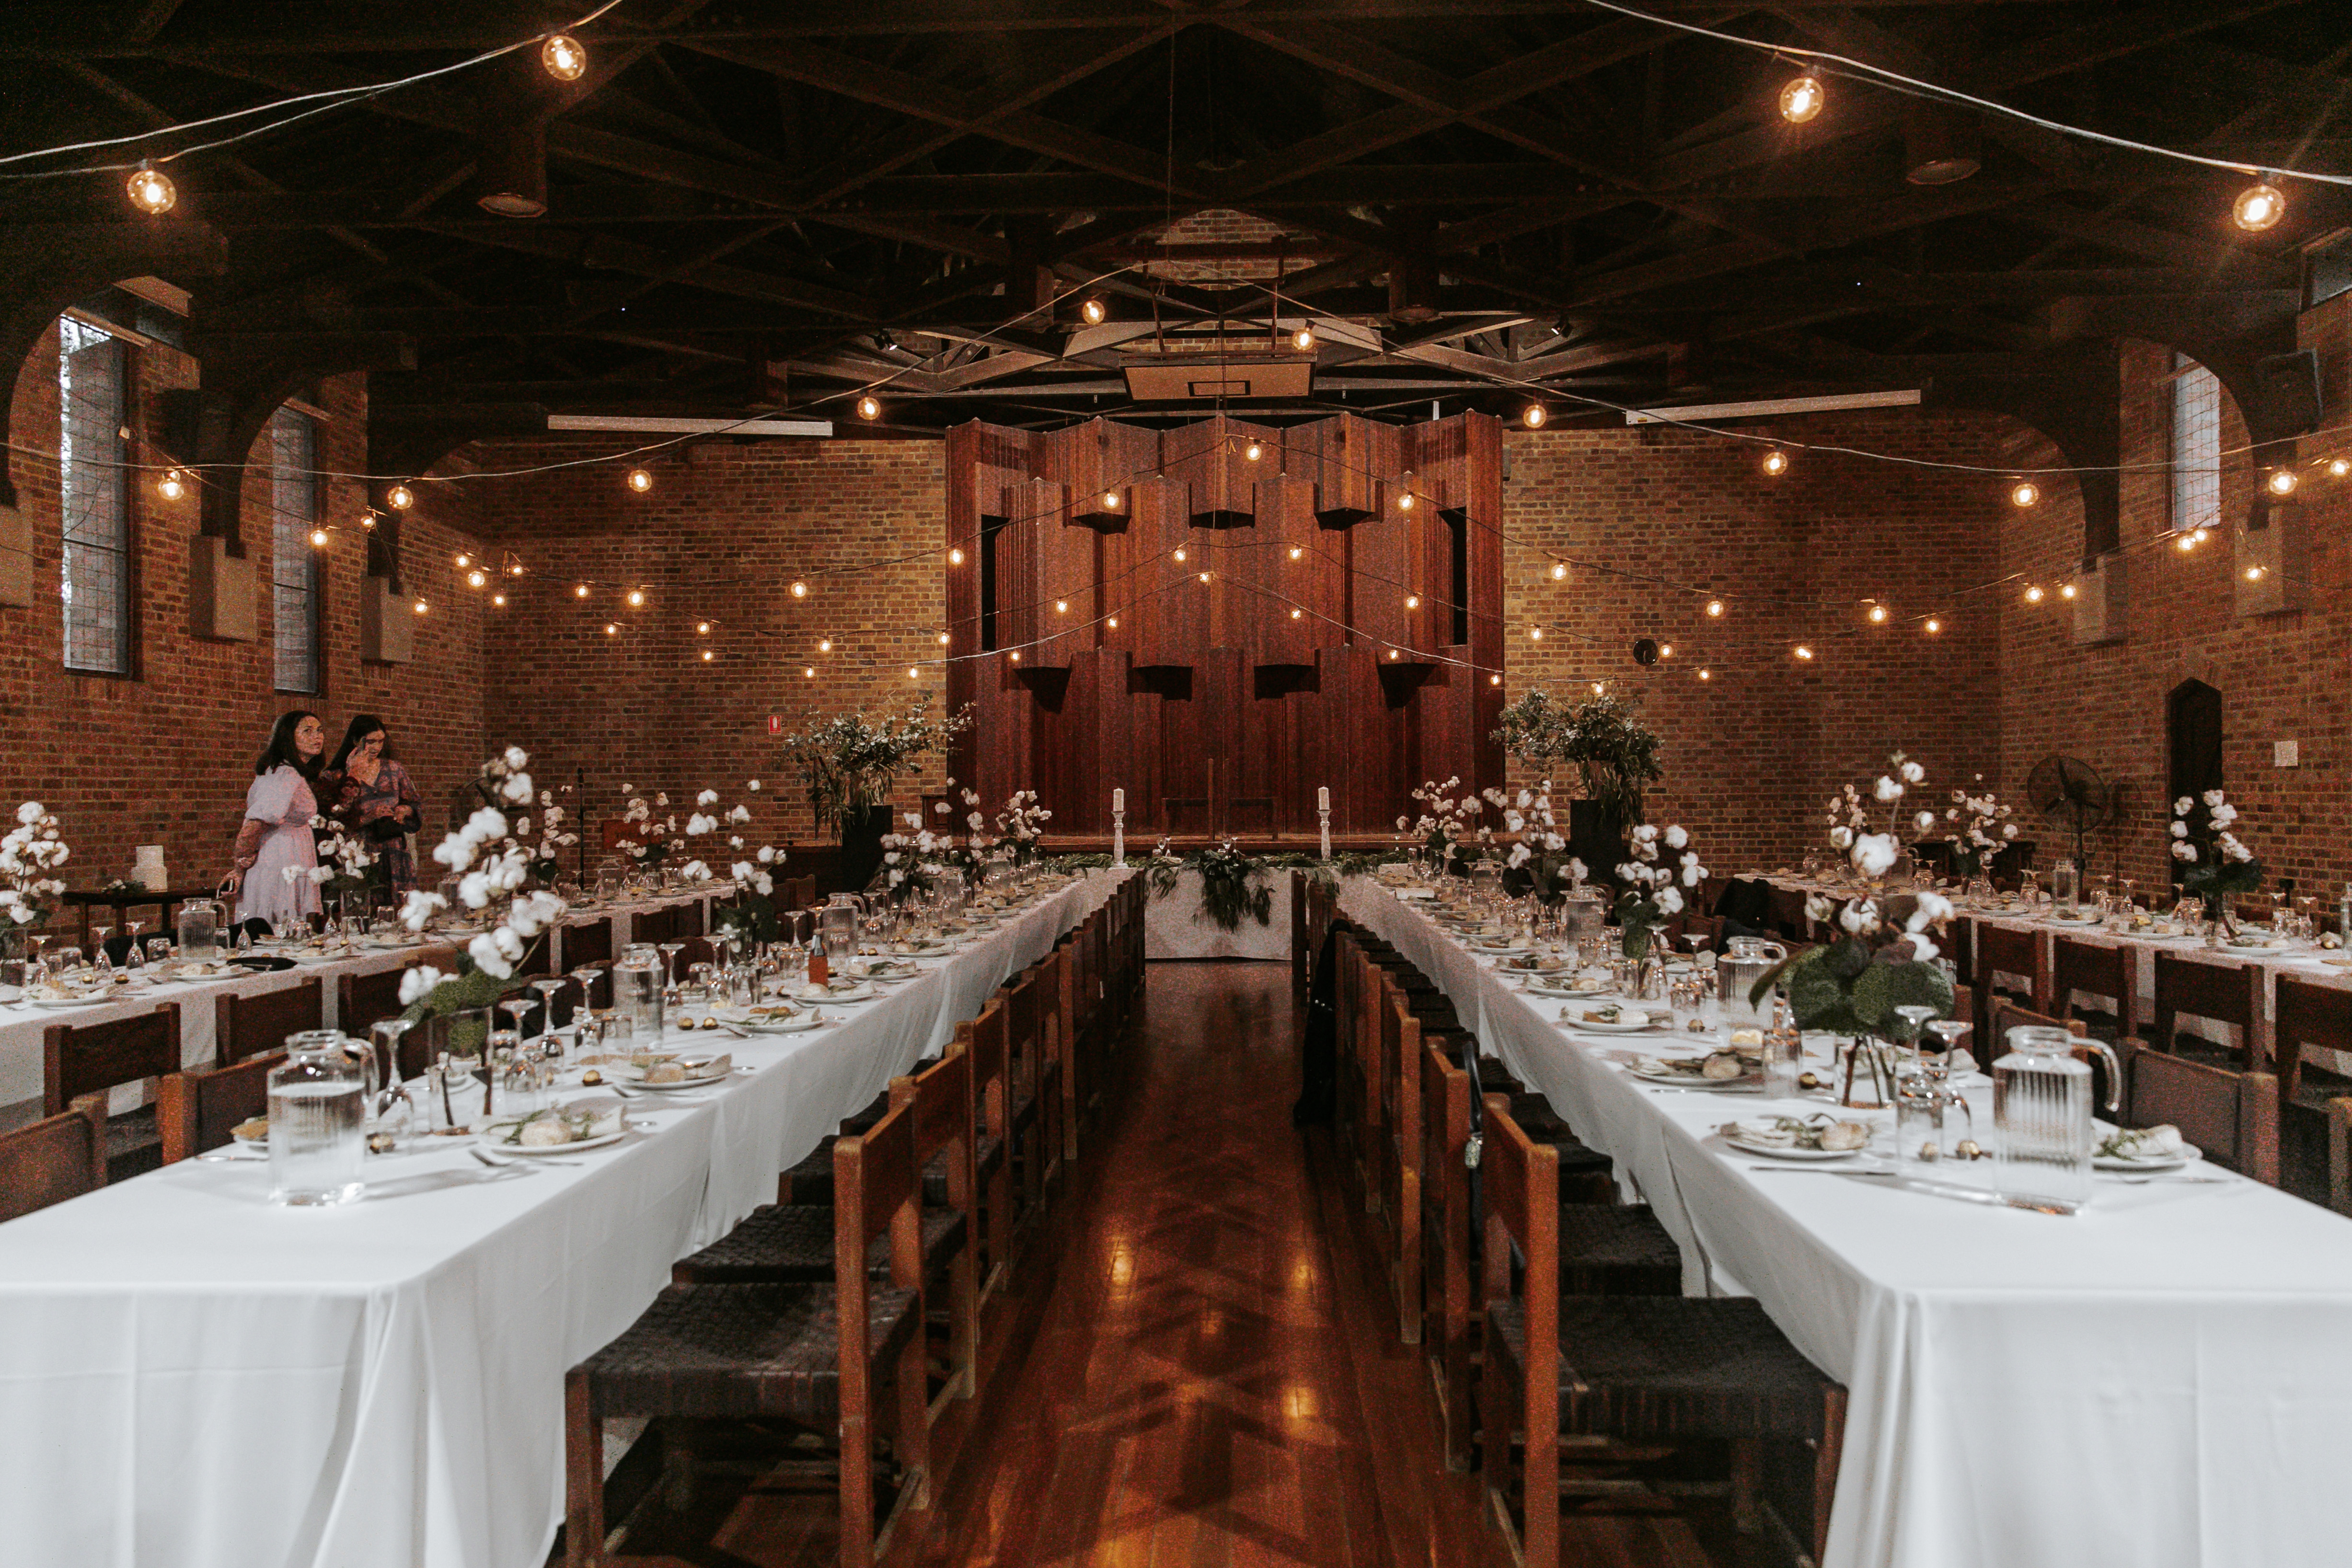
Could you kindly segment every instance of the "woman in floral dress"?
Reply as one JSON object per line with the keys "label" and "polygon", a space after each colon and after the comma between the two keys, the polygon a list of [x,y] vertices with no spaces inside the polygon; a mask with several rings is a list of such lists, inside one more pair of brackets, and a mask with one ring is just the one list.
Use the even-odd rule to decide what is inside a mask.
{"label": "woman in floral dress", "polygon": [[389,756],[385,727],[376,715],[362,713],[352,718],[342,744],[321,779],[321,795],[328,811],[352,836],[364,842],[395,901],[415,887],[415,874],[407,835],[422,828],[422,797],[403,764]]}
{"label": "woman in floral dress", "polygon": [[318,887],[309,875],[318,863],[311,824],[319,810],[313,787],[325,751],[324,729],[316,714],[298,710],[278,716],[268,747],[258,759],[232,857],[232,870],[221,884],[224,896],[236,898],[238,921],[258,917],[278,931],[321,908]]}

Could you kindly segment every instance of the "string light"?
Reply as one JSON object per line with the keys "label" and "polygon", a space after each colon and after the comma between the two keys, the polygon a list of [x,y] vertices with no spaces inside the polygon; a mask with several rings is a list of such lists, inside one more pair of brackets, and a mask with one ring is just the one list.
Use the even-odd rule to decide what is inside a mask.
{"label": "string light", "polygon": [[2259,565],[2247,567],[2243,574],[2248,582],[2259,582],[2264,574],[2264,568]]}
{"label": "string light", "polygon": [[1594,696],[1598,697],[1605,694],[1605,683],[1601,681],[1595,681],[1591,683],[1591,689]]}
{"label": "string light", "polygon": [[2272,471],[2265,480],[2265,487],[2272,495],[2282,498],[2291,495],[2297,487],[2298,478],[2291,468],[2281,468]]}
{"label": "string light", "polygon": [[552,34],[543,41],[540,53],[541,63],[548,74],[559,80],[568,82],[579,80],[587,68],[587,53],[580,43],[567,35]]}
{"label": "string light", "polygon": [[1415,496],[1410,489],[1400,493],[1397,505],[1400,511],[1410,511],[1415,505]]}
{"label": "string light", "polygon": [[606,636],[617,636],[619,629],[618,624],[607,622],[604,628]]}
{"label": "string light", "polygon": [[1523,425],[1529,429],[1538,429],[1546,424],[1548,417],[1547,409],[1539,403],[1530,403],[1524,410],[1521,417]]}
{"label": "string light", "polygon": [[[816,672],[813,667],[805,667],[803,673],[805,679],[814,679]],[[913,679],[916,672],[911,668],[908,671],[908,678]]]}
{"label": "string light", "polygon": [[869,395],[860,396],[856,405],[856,412],[861,419],[871,421],[878,419],[882,410],[878,399]]}
{"label": "string light", "polygon": [[1761,462],[1762,471],[1769,477],[1780,477],[1788,469],[1790,458],[1785,451],[1776,447],[1767,453]]}
{"label": "string light", "polygon": [[469,573],[466,578],[469,586],[478,590],[487,585],[488,578],[485,573],[478,569]]}
{"label": "string light", "polygon": [[629,470],[625,482],[632,491],[642,494],[650,490],[654,484],[653,477],[649,470],[641,466]]}
{"label": "string light", "polygon": [[1289,550],[1288,554],[1290,560],[1297,561],[1303,559],[1304,551],[1302,547],[1294,545]]}
{"label": "string light", "polygon": [[2206,542],[2210,536],[2210,529],[2204,525],[2200,525],[2192,530],[2191,537],[2195,543],[2200,544]]}
{"label": "string light", "polygon": [[914,667],[909,667],[907,673],[908,677],[911,680],[919,679],[919,673],[918,668]]}
{"label": "string light", "polygon": [[1661,645],[1659,651],[1661,658],[1671,658],[1675,652],[1674,645],[1669,643]]}
{"label": "string light", "polygon": [[429,605],[426,600],[420,598],[414,602],[413,610],[415,615],[421,616],[425,616],[429,611]]}
{"label": "string light", "polygon": [[1421,601],[1418,595],[1409,595],[1405,600],[1405,607],[1409,610],[1417,610],[1420,606]]}
{"label": "string light", "polygon": [[1260,460],[1263,454],[1263,445],[1259,442],[1253,440],[1244,447],[1244,456],[1247,460],[1254,462]]}
{"label": "string light", "polygon": [[1096,297],[1089,297],[1081,303],[1079,310],[1080,318],[1088,325],[1099,325],[1107,319],[1107,308],[1103,300]]}
{"label": "string light", "polygon": [[707,621],[698,623],[697,630],[698,635],[708,636],[711,630],[711,624]]}
{"label": "string light", "polygon": [[1016,649],[1010,652],[1010,662],[1016,663],[1020,662],[1022,655],[1020,650]]}
{"label": "string light", "polygon": [[808,593],[808,586],[804,581],[795,580],[790,584],[790,591],[793,596],[797,599],[805,598]]}
{"label": "string light", "polygon": [[385,494],[386,504],[395,510],[405,510],[414,504],[415,493],[404,483],[394,483]]}
{"label": "string light", "polygon": [[2072,601],[2077,597],[2078,590],[2075,584],[2070,582],[2062,585],[2060,589],[2060,595],[2063,600]]}
{"label": "string light", "polygon": [[2352,474],[2352,460],[2340,457],[2330,460],[2327,464],[2327,472],[2331,478],[2341,479]]}
{"label": "string light", "polygon": [[963,563],[964,558],[964,552],[960,547],[950,548],[949,554],[949,561],[951,565],[960,565]]}
{"label": "string light", "polygon": [[1398,660],[1401,657],[1401,651],[1392,647],[1389,649],[1388,656],[1391,660]]}
{"label": "string light", "polygon": [[1114,489],[1106,491],[1102,498],[1102,504],[1107,510],[1118,510],[1122,503],[1119,492]]}
{"label": "string light", "polygon": [[1119,624],[1117,616],[1107,618],[1107,625],[1109,629],[1117,629]]}
{"label": "string light", "polygon": [[1540,641],[1543,637],[1543,629],[1539,626],[1533,626],[1529,628],[1528,634],[1530,640]]}
{"label": "string light", "polygon": [[2197,542],[2192,532],[2184,532],[2177,535],[2175,542],[2178,550],[2184,553],[2193,551]]}
{"label": "string light", "polygon": [[1303,609],[1294,606],[1289,613],[1290,618],[1295,620],[1303,618]]}
{"label": "string light", "polygon": [[1185,562],[1187,558],[1186,550],[1181,546],[1177,546],[1172,552],[1172,559],[1177,563],[1181,563]]}
{"label": "string light", "polygon": [[1311,351],[1315,347],[1316,342],[1315,335],[1310,326],[1302,326],[1292,335],[1291,342],[1296,350],[1302,352]]}
{"label": "string light", "polygon": [[1800,645],[1794,650],[1795,657],[1801,660],[1811,661],[1814,657],[1813,651],[1809,646]]}
{"label": "string light", "polygon": [[1883,624],[1887,620],[1888,611],[1885,605],[1873,602],[1870,605],[1866,617],[1874,624]]}
{"label": "string light", "polygon": [[1067,600],[1056,600],[1055,606],[1056,614],[1066,614],[1068,609]]}
{"label": "string light", "polygon": [[2030,604],[2040,604],[2044,597],[2044,592],[2039,584],[2028,586],[2024,593],[2024,600]]}
{"label": "string light", "polygon": [[589,597],[591,591],[589,584],[582,583],[575,585],[574,593],[576,597],[583,599]]}
{"label": "string light", "polygon": [[456,554],[454,561],[456,567],[461,570],[467,568],[473,562],[469,552],[460,552]]}
{"label": "string light", "polygon": [[1566,579],[1568,575],[1568,566],[1563,563],[1555,563],[1551,569],[1551,577],[1556,581],[1561,581]]}
{"label": "string light", "polygon": [[330,542],[328,531],[323,528],[315,528],[310,532],[310,542],[315,549],[325,549]]}
{"label": "string light", "polygon": [[377,514],[371,510],[363,513],[360,521],[360,525],[363,530],[373,531],[377,524]]}
{"label": "string light", "polygon": [[1718,599],[1710,599],[1706,606],[1706,614],[1711,617],[1719,617],[1724,614],[1725,606],[1723,602]]}
{"label": "string light", "polygon": [[1206,585],[1212,581],[1212,574],[1204,570],[1198,574],[1198,581]]}
{"label": "string light", "polygon": [[948,646],[950,641],[950,634],[943,631],[938,635],[937,640],[940,646]]}
{"label": "string light", "polygon": [[2020,479],[2011,488],[2009,498],[2013,505],[2021,509],[2032,508],[2042,497],[2038,486],[2030,480]]}
{"label": "string light", "polygon": [[2242,190],[2232,204],[2232,217],[2237,226],[2249,232],[2263,232],[2274,226],[2284,218],[2286,204],[2283,193],[2270,184],[2259,182]]}
{"label": "string light", "polygon": [[1807,124],[1819,115],[1825,104],[1825,91],[1821,82],[1809,73],[1793,79],[1783,87],[1779,99],[1780,111],[1784,119],[1793,124]]}
{"label": "string light", "polygon": [[1932,635],[1939,634],[1942,628],[1941,620],[1932,617],[1925,622],[1925,629],[1927,634]]}
{"label": "string light", "polygon": [[817,650],[822,654],[832,652],[833,644],[829,638],[820,640]]}
{"label": "string light", "polygon": [[160,216],[172,210],[176,201],[176,188],[168,177],[143,160],[129,179],[125,188],[129,200],[138,210],[150,216]]}
{"label": "string light", "polygon": [[702,661],[709,662],[714,658],[714,650],[705,647],[701,652]]}
{"label": "string light", "polygon": [[507,568],[508,575],[515,577],[519,577],[524,574],[525,570],[521,563],[518,561],[509,563]]}
{"label": "string light", "polygon": [[1703,681],[1711,681],[1711,670],[1703,667],[1697,673],[1697,679]]}
{"label": "string light", "polygon": [[166,470],[158,480],[157,490],[162,499],[170,501],[176,501],[184,498],[187,489],[186,477],[181,468],[174,468]]}
{"label": "string light", "polygon": [[506,606],[508,602],[508,596],[502,592],[492,595],[491,602],[494,606],[502,608]]}
{"label": "string light", "polygon": [[631,607],[642,607],[646,601],[645,592],[640,588],[633,588],[627,593],[626,601]]}
{"label": "string light", "polygon": [[1489,677],[1490,686],[1500,686],[1502,679],[1500,673],[1492,673]]}

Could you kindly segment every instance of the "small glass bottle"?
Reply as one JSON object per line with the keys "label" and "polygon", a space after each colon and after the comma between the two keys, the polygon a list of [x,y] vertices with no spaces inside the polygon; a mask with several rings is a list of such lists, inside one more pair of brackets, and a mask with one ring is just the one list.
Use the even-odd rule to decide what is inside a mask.
{"label": "small glass bottle", "polygon": [[830,967],[824,946],[821,939],[813,938],[809,946],[806,975],[808,984],[813,986],[823,986],[829,984]]}

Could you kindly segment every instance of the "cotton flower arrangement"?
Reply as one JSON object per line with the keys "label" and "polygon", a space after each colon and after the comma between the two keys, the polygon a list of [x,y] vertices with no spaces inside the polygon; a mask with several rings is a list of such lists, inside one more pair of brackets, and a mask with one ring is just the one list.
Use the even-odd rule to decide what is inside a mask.
{"label": "cotton flower arrangement", "polygon": [[1421,816],[1412,822],[1402,815],[1397,820],[1397,833],[1415,837],[1441,867],[1450,864],[1466,843],[1491,843],[1494,831],[1477,822],[1484,805],[1477,794],[1464,789],[1457,775],[1440,784],[1430,780],[1412,791],[1410,798],[1423,804]]}
{"label": "cotton flower arrangement", "polygon": [[38,801],[26,801],[17,807],[15,826],[0,839],[0,920],[20,928],[40,924],[55,908],[53,900],[65,890],[65,882],[52,874],[68,861],[70,853],[56,817]]}
{"label": "cotton flower arrangement", "polygon": [[[1958,837],[1956,857],[1979,875],[1989,875],[1993,863],[2005,845],[2018,837],[2018,827],[2011,819],[2012,807],[1999,802],[1992,791],[1956,790],[1951,795],[1952,805],[1944,815]],[[1923,829],[1932,825],[1932,817],[1924,812],[1919,819]],[[1982,774],[1975,774],[1975,784],[1982,785]]]}
{"label": "cotton flower arrangement", "polygon": [[2229,900],[2231,895],[2254,891],[2263,880],[2263,868],[2252,851],[2233,832],[2240,812],[2217,787],[2196,798],[2186,795],[2175,799],[2169,831],[2172,857],[2185,865],[2179,883],[2184,893],[2204,898],[2210,911],[2227,927],[2230,921]]}
{"label": "cotton flower arrangement", "polygon": [[657,793],[652,805],[635,793],[635,786],[625,783],[621,787],[627,799],[622,821],[634,829],[621,839],[621,846],[641,870],[649,871],[658,867],[671,851],[683,851],[686,847],[675,812],[669,812],[667,793]]}
{"label": "cotton flower arrangement", "polygon": [[1535,787],[1520,789],[1514,797],[1495,787],[1481,792],[1482,798],[1497,812],[1501,826],[1495,841],[1507,844],[1505,865],[1507,872],[1525,872],[1529,890],[1548,901],[1558,896],[1562,880],[1580,886],[1590,873],[1581,861],[1565,855],[1568,840],[1559,829],[1551,801],[1551,781],[1546,780]]}
{"label": "cotton flower arrangement", "polygon": [[[729,868],[735,886],[734,897],[712,909],[713,928],[741,942],[778,941],[782,931],[773,900],[776,875],[783,864],[786,854],[769,843],[751,850],[742,834],[730,831],[726,843],[731,858]],[[748,826],[753,819],[749,805],[740,803],[725,811],[709,814],[709,833]],[[707,807],[718,805],[718,793],[705,790],[698,797],[698,805]],[[754,794],[759,790],[759,781],[753,779],[746,787]]]}
{"label": "cotton flower arrangement", "polygon": [[1643,824],[1634,827],[1630,837],[1630,858],[1616,868],[1617,876],[1625,886],[1617,907],[1623,954],[1637,961],[1647,955],[1652,937],[1651,926],[1685,910],[1686,889],[1695,892],[1709,876],[1683,826]]}
{"label": "cotton flower arrangement", "polygon": [[[485,805],[431,852],[457,881],[457,902],[486,927],[464,950],[457,974],[446,974],[426,964],[404,973],[399,994],[409,1020],[489,1005],[500,995],[532,947],[566,911],[565,901],[547,889],[530,890],[534,848],[517,835],[527,830],[529,818],[520,814],[512,819],[497,805]],[[524,751],[512,746],[482,764],[478,790],[481,797],[528,810],[536,797]],[[451,903],[442,893],[420,889],[410,892],[399,917],[410,931],[420,931]]]}
{"label": "cotton flower arrangement", "polygon": [[376,861],[362,839],[352,837],[337,821],[315,815],[309,825],[315,830],[329,835],[316,841],[316,864],[309,868],[288,866],[281,871],[289,884],[306,879],[330,894],[346,894],[361,890],[368,885],[367,871]]}
{"label": "cotton flower arrangement", "polygon": [[1021,790],[1008,799],[1006,809],[997,815],[994,820],[1001,840],[1009,844],[1016,863],[1026,863],[1035,858],[1045,824],[1052,818],[1052,812],[1039,805],[1035,791]]}

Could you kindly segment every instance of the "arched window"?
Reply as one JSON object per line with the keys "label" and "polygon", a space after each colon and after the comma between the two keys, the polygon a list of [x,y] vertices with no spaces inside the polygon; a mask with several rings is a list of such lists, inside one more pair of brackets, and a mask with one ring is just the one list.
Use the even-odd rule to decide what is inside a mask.
{"label": "arched window", "polygon": [[2170,386],[2170,525],[2176,531],[2219,526],[2221,510],[2221,385],[2214,373],[2189,356],[2175,353]]}
{"label": "arched window", "polygon": [[[2195,799],[2207,791],[2222,786],[2222,711],[2221,692],[2200,680],[2189,679],[2173,688],[2167,698],[2167,725],[2168,758],[2167,808],[2183,795]],[[2177,880],[2181,863],[2173,861],[2174,875]]]}

